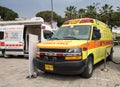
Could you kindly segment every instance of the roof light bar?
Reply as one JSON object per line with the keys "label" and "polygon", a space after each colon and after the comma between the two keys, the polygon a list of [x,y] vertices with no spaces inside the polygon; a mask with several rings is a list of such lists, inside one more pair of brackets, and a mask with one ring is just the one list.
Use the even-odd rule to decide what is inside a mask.
{"label": "roof light bar", "polygon": [[94,20],[92,19],[84,19],[80,20],[80,23],[94,23]]}
{"label": "roof light bar", "polygon": [[69,24],[70,22],[71,21],[66,21],[62,24]]}

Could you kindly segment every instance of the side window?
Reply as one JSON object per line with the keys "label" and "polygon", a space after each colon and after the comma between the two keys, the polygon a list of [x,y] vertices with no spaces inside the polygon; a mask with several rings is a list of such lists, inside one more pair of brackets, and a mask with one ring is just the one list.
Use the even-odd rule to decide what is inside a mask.
{"label": "side window", "polygon": [[101,34],[99,29],[96,28],[98,27],[93,27],[93,28],[92,40],[99,40],[101,38]]}
{"label": "side window", "polygon": [[4,32],[0,32],[0,40],[4,39]]}
{"label": "side window", "polygon": [[97,27],[93,27],[93,29],[92,40],[94,40],[96,36],[96,33],[95,28]]}

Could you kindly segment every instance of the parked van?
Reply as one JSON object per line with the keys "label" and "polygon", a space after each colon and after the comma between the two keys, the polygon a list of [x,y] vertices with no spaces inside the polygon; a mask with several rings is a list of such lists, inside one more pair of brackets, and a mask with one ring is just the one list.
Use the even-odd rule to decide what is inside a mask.
{"label": "parked van", "polygon": [[55,73],[62,74],[80,74],[84,77],[86,78],[90,78],[92,76],[94,64],[95,64],[107,57],[112,57],[113,49],[113,37],[112,33],[107,25],[100,21],[95,19],[89,18],[84,18],[80,19],[76,19],[65,21],[64,23],[52,37],[50,41],[48,41],[37,44],[37,48],[38,48],[36,56],[33,61],[35,67],[45,72]]}
{"label": "parked van", "polygon": [[38,37],[38,41],[40,42],[45,41],[52,36],[53,32],[51,27],[50,26],[50,25],[44,23],[44,21],[41,17],[39,18],[33,18],[29,20],[15,21],[1,21],[0,24],[0,48],[1,54],[5,57],[12,55],[16,56],[21,55],[27,56],[28,55],[29,43],[29,34],[37,35]]}

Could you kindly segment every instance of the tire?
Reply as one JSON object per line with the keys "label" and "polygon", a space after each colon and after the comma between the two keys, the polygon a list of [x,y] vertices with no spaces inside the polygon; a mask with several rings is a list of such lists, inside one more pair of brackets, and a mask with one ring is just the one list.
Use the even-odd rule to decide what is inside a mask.
{"label": "tire", "polygon": [[3,54],[4,58],[10,58],[12,56],[10,55]]}
{"label": "tire", "polygon": [[92,76],[93,72],[93,60],[91,56],[89,56],[87,61],[86,66],[84,70],[81,74],[82,77],[86,78],[90,78]]}
{"label": "tire", "polygon": [[3,54],[4,58],[8,58],[9,56],[4,54],[4,56]]}
{"label": "tire", "polygon": [[118,61],[114,60],[113,55],[113,50],[112,48],[110,55],[108,57],[109,60],[116,64],[120,64],[120,61]]}

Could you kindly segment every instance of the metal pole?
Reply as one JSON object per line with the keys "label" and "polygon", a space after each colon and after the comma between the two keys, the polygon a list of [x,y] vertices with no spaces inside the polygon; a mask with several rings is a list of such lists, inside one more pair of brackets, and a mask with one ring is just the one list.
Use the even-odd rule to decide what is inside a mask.
{"label": "metal pole", "polygon": [[107,65],[106,61],[107,63],[106,58],[108,53],[107,52],[107,48],[105,49],[105,53],[104,64],[104,68],[100,70],[107,72],[109,71],[107,67]]}
{"label": "metal pole", "polygon": [[53,0],[51,0],[51,24],[53,20]]}

